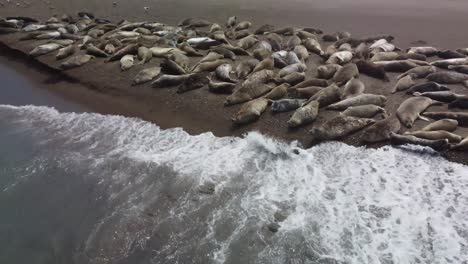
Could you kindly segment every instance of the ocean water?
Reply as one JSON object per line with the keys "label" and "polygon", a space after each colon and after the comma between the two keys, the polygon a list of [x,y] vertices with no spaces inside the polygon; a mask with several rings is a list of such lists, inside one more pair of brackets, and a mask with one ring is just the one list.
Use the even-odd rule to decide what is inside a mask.
{"label": "ocean water", "polygon": [[253,131],[242,138],[232,137],[219,138],[209,133],[192,136],[179,128],[163,130],[156,125],[138,119],[88,113],[61,112],[49,107],[0,105],[0,263],[280,263],[468,263],[468,167],[447,161],[428,149],[410,146],[400,148],[384,147],[377,149],[358,148],[335,142],[324,143],[309,149],[275,140]]}

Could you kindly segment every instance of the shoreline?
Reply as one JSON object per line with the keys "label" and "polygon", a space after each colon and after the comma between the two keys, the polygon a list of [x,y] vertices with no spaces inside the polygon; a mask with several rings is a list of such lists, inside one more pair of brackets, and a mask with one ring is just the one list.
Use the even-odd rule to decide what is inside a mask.
{"label": "shoreline", "polygon": [[[60,85],[47,90],[69,101],[80,104],[93,111],[103,114],[111,114],[129,117],[137,117],[156,124],[164,129],[168,128],[181,127],[191,135],[210,132],[219,137],[230,136],[236,136],[241,137],[249,131],[258,131],[264,135],[288,142],[297,141],[305,148],[314,146],[308,131],[314,124],[292,130],[287,128],[286,122],[291,113],[273,114],[267,110],[257,122],[239,127],[234,127],[230,120],[230,116],[239,110],[240,106],[224,107],[218,95],[208,93],[206,87],[178,95],[173,88],[153,89],[148,84],[143,87],[130,87],[131,76],[136,75],[136,69],[131,69],[126,72],[115,71],[118,62],[108,63],[93,61],[84,66],[67,71],[62,71],[57,68],[58,63],[51,54],[36,58],[29,57],[27,53],[31,48],[31,41],[17,42],[17,34],[0,37],[0,49],[5,56],[17,59],[27,67],[32,67],[42,75],[48,75],[52,82],[65,82]],[[357,147],[363,146],[373,148],[381,147],[390,144],[388,142],[360,145],[359,141],[362,130],[338,141]],[[445,151],[439,154],[451,161],[468,165],[468,154],[464,152]],[[316,120],[319,124],[337,113],[329,113]],[[100,74],[99,78],[88,78],[94,71]],[[106,66],[114,69],[109,71],[103,70],[97,71],[97,69]],[[422,127],[425,123],[418,121],[413,129]],[[396,109],[397,105],[389,103],[386,108]],[[158,60],[154,59],[149,64],[159,64]],[[115,74],[125,75],[115,79]],[[363,75],[364,79],[371,78]],[[468,129],[462,128],[465,133]]]}

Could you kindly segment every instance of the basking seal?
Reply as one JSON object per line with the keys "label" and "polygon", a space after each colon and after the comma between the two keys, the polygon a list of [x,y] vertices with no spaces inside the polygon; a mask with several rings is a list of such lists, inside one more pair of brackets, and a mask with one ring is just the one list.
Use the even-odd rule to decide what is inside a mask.
{"label": "basking seal", "polygon": [[422,54],[429,57],[437,55],[439,51],[437,48],[433,47],[425,46],[427,47],[412,47],[407,50],[407,53],[415,53]]}
{"label": "basking seal", "polygon": [[349,107],[342,113],[343,115],[356,117],[365,118],[372,118],[378,114],[382,114],[383,118],[387,116],[385,109],[381,107],[376,105],[368,104],[369,105],[364,105]]}
{"label": "basking seal", "polygon": [[[283,77],[291,73],[295,72],[299,72],[299,73],[303,72],[307,70],[307,66],[305,64],[301,63],[294,63],[296,64],[292,64],[285,67],[279,71],[279,77]],[[273,61],[271,61],[271,65],[273,66]]]}
{"label": "basking seal", "polygon": [[452,65],[448,66],[448,69],[453,70],[460,73],[467,74],[468,74],[468,65]]}
{"label": "basking seal", "polygon": [[233,94],[227,97],[224,103],[225,106],[231,105],[248,101],[258,97],[272,90],[273,88],[272,86],[265,84],[273,79],[276,75],[273,71],[269,70],[264,70],[251,74],[249,78],[242,83],[241,87],[233,92]]}
{"label": "basking seal", "polygon": [[[323,55],[324,53],[320,44],[316,39],[312,38],[307,38],[303,43],[303,44],[308,51],[314,53],[318,55]],[[339,55],[338,53],[334,59],[334,60],[339,61],[342,59],[348,61],[349,61],[347,57],[345,56],[349,56],[349,53],[340,53]],[[351,55],[352,57],[352,52]]]}
{"label": "basking seal", "polygon": [[72,55],[76,52],[76,50],[75,46],[71,45],[70,45],[60,49],[59,50],[56,56],[56,60],[60,60],[68,57]]}
{"label": "basking seal", "polygon": [[375,123],[375,120],[366,118],[360,118],[349,116],[343,115],[339,115],[326,122],[319,127],[314,128],[309,132],[315,140],[332,140],[340,138],[353,133],[364,128],[369,125]]}
{"label": "basking seal", "polygon": [[452,145],[450,149],[453,150],[460,151],[464,151],[468,150],[468,137],[465,138],[459,143],[455,145]]}
{"label": "basking seal", "polygon": [[458,135],[446,131],[440,130],[442,131],[424,131],[406,132],[405,135],[411,135],[419,138],[431,140],[447,139],[450,143],[457,143],[461,141],[462,137]]}
{"label": "basking seal", "polygon": [[450,90],[448,87],[441,85],[436,82],[426,82],[428,83],[424,83],[413,86],[409,89],[408,89],[406,93],[408,94],[412,94],[416,92],[424,92],[443,91],[448,91]]}
{"label": "basking seal", "polygon": [[169,74],[182,75],[187,74],[186,70],[175,62],[169,59],[164,59],[162,63],[160,65],[161,68],[164,73]]}
{"label": "basking seal", "polygon": [[129,69],[134,66],[134,55],[126,55],[122,57],[120,61],[121,70],[124,71],[128,70]]}
{"label": "basking seal", "polygon": [[392,61],[397,59],[398,55],[398,53],[394,52],[377,52],[379,53],[375,53],[370,60],[370,62],[387,61]]}
{"label": "basking seal", "polygon": [[257,37],[255,36],[249,35],[251,36],[247,36],[239,40],[237,44],[239,45],[237,46],[244,50],[250,49],[251,48],[259,41]]}
{"label": "basking seal", "polygon": [[288,127],[293,128],[304,125],[312,123],[316,118],[318,114],[319,110],[319,102],[317,101],[311,101],[311,102],[297,109],[288,121],[287,120]]}
{"label": "basking seal", "polygon": [[365,89],[365,86],[363,82],[358,79],[354,77],[347,82],[343,90],[341,97],[342,100],[357,96],[363,93]]}
{"label": "basking seal", "polygon": [[419,66],[419,65],[412,61],[408,60],[400,60],[396,61],[382,61],[374,62],[374,64],[375,64],[382,67],[386,72],[405,72],[413,68],[415,68]]}
{"label": "basking seal", "polygon": [[419,138],[411,135],[399,135],[395,133],[392,133],[390,143],[396,145],[401,145],[410,144],[424,146],[429,147],[435,150],[439,151],[447,149],[449,146],[449,142],[447,139],[431,140]]}
{"label": "basking seal", "polygon": [[226,26],[229,28],[231,28],[235,26],[237,22],[237,16],[232,16],[230,17],[229,17],[226,23]]}
{"label": "basking seal", "polygon": [[104,57],[104,58],[109,56],[106,52],[100,49],[92,44],[88,44],[90,45],[87,45],[86,52],[87,54],[92,55],[98,57]]}
{"label": "basking seal", "polygon": [[258,29],[254,31],[254,34],[258,35],[262,35],[269,32],[273,32],[274,30],[274,26],[270,24],[263,24],[265,25],[261,25]]}
{"label": "basking seal", "polygon": [[302,106],[305,102],[307,100],[301,99],[280,99],[282,100],[273,101],[271,107],[271,111],[276,113],[292,111],[297,109]]}
{"label": "basking seal", "polygon": [[186,42],[184,42],[180,44],[179,43],[178,48],[184,52],[189,56],[202,57],[203,55],[203,54],[194,49],[191,45]]}
{"label": "basking seal", "polygon": [[216,70],[220,65],[225,64],[226,64],[226,61],[224,60],[218,60],[214,61],[211,61],[205,62],[198,64],[199,65],[195,67],[192,72],[194,73],[205,72],[211,72]]}
{"label": "basking seal", "polygon": [[237,81],[231,78],[230,73],[232,71],[232,67],[230,64],[224,63],[226,64],[222,64],[216,68],[215,73],[216,76],[219,80],[227,82],[236,83]]}
{"label": "basking seal", "polygon": [[430,106],[434,104],[441,104],[440,102],[434,101],[427,97],[411,97],[402,102],[398,108],[396,113],[402,124],[408,128],[411,128],[416,120],[417,118],[422,119],[427,121],[427,119],[421,117],[420,114],[424,111]]}
{"label": "basking seal", "polygon": [[467,56],[456,51],[449,50],[445,50],[443,51],[439,51],[437,54],[437,56],[443,59],[463,58],[464,58]]}
{"label": "basking seal", "polygon": [[153,80],[155,78],[161,73],[161,68],[159,67],[152,67],[150,68],[144,69],[139,72],[135,77],[131,84],[132,86],[141,84],[146,83]]}
{"label": "basking seal", "polygon": [[416,79],[421,78],[426,78],[429,74],[434,73],[437,71],[436,67],[432,66],[419,66],[415,68],[413,68],[398,76],[397,79],[400,79],[410,74],[412,75],[412,77]]}
{"label": "basking seal", "polygon": [[333,78],[334,81],[338,86],[343,85],[348,82],[348,81],[354,77],[356,77],[359,75],[359,71],[357,66],[353,63],[350,63],[346,65],[339,69],[338,69]]}
{"label": "basking seal", "polygon": [[315,94],[311,97],[310,97],[306,103],[308,103],[312,101],[318,101],[321,107],[325,107],[329,105],[339,101],[340,99],[341,93],[340,88],[334,83],[329,86],[325,88],[322,89]]}
{"label": "basking seal", "polygon": [[239,79],[243,79],[249,75],[253,70],[259,62],[257,59],[249,59],[247,60],[241,61],[236,68],[236,72],[237,76]]}
{"label": "basking seal", "polygon": [[414,96],[422,96],[430,98],[437,101],[448,103],[455,101],[458,98],[462,98],[465,96],[457,94],[450,91],[437,91],[435,92],[425,92],[421,93],[417,92],[413,93]]}
{"label": "basking seal", "polygon": [[383,67],[376,65],[375,63],[363,60],[356,61],[356,65],[360,73],[362,73],[374,78],[380,79],[386,82],[389,82],[389,78],[386,73]]}
{"label": "basking seal", "polygon": [[151,50],[143,46],[141,47],[139,47],[138,50],[137,55],[138,53],[138,59],[140,60],[139,64],[144,64],[152,59],[153,54]]}
{"label": "basking seal", "polygon": [[253,24],[249,21],[241,21],[243,22],[239,22],[234,29],[236,31],[244,30],[250,28],[252,25]]}
{"label": "basking seal", "polygon": [[261,61],[257,64],[253,70],[254,73],[263,70],[273,70],[274,66],[274,62],[272,58],[270,57],[267,58]]}
{"label": "basking seal", "polygon": [[434,119],[452,119],[458,121],[459,126],[468,126],[468,113],[462,112],[425,112],[423,116],[428,117]]}
{"label": "basking seal", "polygon": [[333,77],[338,70],[342,68],[342,66],[338,64],[327,64],[329,65],[324,65],[317,67],[317,77],[323,79],[329,79]]}
{"label": "basking seal", "polygon": [[442,68],[448,69],[449,66],[454,65],[467,65],[468,63],[468,58],[456,58],[454,59],[450,59],[442,60],[431,62],[431,65],[436,66]]}
{"label": "basking seal", "polygon": [[216,47],[211,49],[212,51],[222,55],[226,59],[236,60],[237,58],[236,54],[232,51],[228,49],[221,47]]}
{"label": "basking seal", "polygon": [[434,72],[436,73],[429,74],[427,77],[428,80],[444,84],[458,84],[468,80],[468,74],[465,74],[457,72]]}
{"label": "basking seal", "polygon": [[206,72],[200,72],[198,73],[194,73],[189,75],[187,79],[182,82],[178,87],[177,89],[177,93],[182,93],[193,90],[198,89],[208,84],[209,82],[208,73]]}
{"label": "basking seal", "polygon": [[458,121],[457,120],[449,119],[442,119],[429,124],[420,130],[423,131],[436,131],[441,130],[451,132],[457,129],[458,125]]}
{"label": "basking seal", "polygon": [[288,83],[284,83],[280,85],[279,85],[271,90],[269,93],[262,97],[272,100],[277,100],[283,98],[287,93],[290,86]]}
{"label": "basking seal", "polygon": [[305,80],[305,73],[303,72],[292,72],[283,77],[279,78],[275,78],[274,81],[278,84],[287,83],[291,85],[295,85]]}
{"label": "basking seal", "polygon": [[214,82],[210,80],[208,87],[210,92],[220,94],[232,94],[233,91],[236,86],[236,84],[228,82]]}
{"label": "basking seal", "polygon": [[394,116],[390,116],[378,121],[363,130],[361,141],[364,142],[374,143],[377,142],[385,141],[390,139],[392,133],[398,133],[401,128],[401,124],[398,118]]}
{"label": "basking seal", "polygon": [[303,88],[312,86],[325,87],[329,86],[329,84],[327,80],[315,78],[313,78],[311,79],[305,80],[295,85],[294,88]]}
{"label": "basking seal", "polygon": [[348,108],[348,107],[364,105],[368,105],[370,104],[380,106],[384,106],[387,100],[385,96],[381,95],[369,94],[361,94],[356,96],[355,96],[338,102],[334,104],[329,105],[326,109],[331,110],[344,110]]}
{"label": "basking seal", "polygon": [[326,64],[338,64],[342,65],[347,63],[351,61],[353,57],[353,56],[352,52],[348,51],[340,51],[331,55],[327,61],[326,60]]}
{"label": "basking seal", "polygon": [[182,75],[170,75],[164,74],[151,83],[152,88],[162,88],[179,85],[190,77],[190,74]]}
{"label": "basking seal", "polygon": [[296,45],[293,52],[297,54],[299,59],[304,62],[309,58],[309,54],[307,48],[305,46],[301,45]]}
{"label": "basking seal", "polygon": [[301,88],[295,88],[293,87],[289,89],[289,93],[291,97],[295,98],[299,98],[308,99],[315,95],[316,94],[323,89],[323,87],[311,86],[307,87]]}
{"label": "basking seal", "polygon": [[111,55],[115,53],[116,49],[114,45],[112,44],[106,44],[104,50],[107,54]]}
{"label": "basking seal", "polygon": [[448,108],[455,108],[464,109],[468,109],[468,96],[462,95],[464,96],[460,96],[456,99],[448,104]]}
{"label": "basking seal", "polygon": [[29,54],[30,56],[35,57],[36,57],[50,53],[63,47],[64,46],[54,43],[48,43],[50,44],[46,44],[40,45],[34,48]]}
{"label": "basking seal", "polygon": [[85,54],[87,55],[77,55],[68,59],[60,64],[60,67],[65,70],[74,68],[79,67],[87,63],[96,57],[89,55]]}
{"label": "basking seal", "polygon": [[116,52],[110,57],[109,57],[108,61],[114,61],[119,60],[126,55],[133,55],[137,53],[139,46],[138,44],[129,44]]}
{"label": "basking seal", "polygon": [[393,88],[391,93],[395,93],[400,91],[404,91],[407,90],[415,85],[415,83],[413,79],[412,80],[412,75],[410,74],[398,80],[396,84]]}
{"label": "basking seal", "polygon": [[233,116],[231,120],[232,120],[234,124],[239,125],[250,123],[255,121],[258,120],[261,115],[266,109],[269,103],[269,100],[264,98],[257,98],[242,105],[239,111]]}

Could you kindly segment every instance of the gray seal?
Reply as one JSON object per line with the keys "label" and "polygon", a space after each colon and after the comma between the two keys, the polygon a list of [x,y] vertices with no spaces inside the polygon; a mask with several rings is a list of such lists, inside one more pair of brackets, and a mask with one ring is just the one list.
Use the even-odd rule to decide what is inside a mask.
{"label": "gray seal", "polygon": [[397,115],[400,120],[404,126],[410,129],[418,118],[428,121],[419,115],[424,111],[430,106],[434,104],[441,104],[440,102],[434,101],[427,97],[412,97],[407,99],[398,107],[397,111]]}

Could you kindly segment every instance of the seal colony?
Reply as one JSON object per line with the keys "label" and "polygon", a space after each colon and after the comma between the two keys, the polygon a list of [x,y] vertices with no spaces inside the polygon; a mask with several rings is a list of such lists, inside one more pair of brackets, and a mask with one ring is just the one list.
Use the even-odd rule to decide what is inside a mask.
{"label": "seal colony", "polygon": [[[66,71],[85,66],[91,61],[100,60],[119,68],[123,72],[138,67],[138,72],[127,84],[134,89],[148,84],[155,89],[170,88],[179,93],[187,93],[196,89],[202,89],[223,98],[225,108],[240,105],[239,111],[230,117],[234,126],[241,126],[258,121],[267,110],[277,113],[290,112],[290,117],[286,124],[290,130],[308,129],[312,140],[316,142],[339,139],[361,131],[361,143],[388,142],[398,145],[408,143],[431,147],[436,150],[468,150],[468,140],[454,132],[458,126],[468,126],[468,96],[466,91],[455,93],[448,85],[463,85],[468,88],[468,49],[444,50],[429,46],[413,47],[404,50],[394,45],[394,36],[380,35],[362,38],[353,37],[349,32],[335,32],[327,35],[319,29],[311,27],[300,28],[286,27],[280,28],[267,24],[254,27],[250,21],[238,21],[236,16],[229,17],[224,23],[214,23],[204,19],[188,18],[173,26],[157,22],[130,22],[125,20],[115,23],[105,19],[97,18],[90,12],[79,12],[75,18],[69,15],[54,16],[43,22],[27,17],[9,17],[0,21],[0,35],[20,34],[20,41],[31,41],[34,47],[28,53],[34,59],[51,54],[60,62],[60,70]],[[378,94],[369,92],[362,79],[365,75],[383,84],[396,80],[394,87]],[[387,94],[404,93],[411,95],[394,110],[386,109]],[[408,131],[419,118],[428,122],[424,129]],[[426,111],[436,105],[447,105],[448,111]],[[329,118],[321,122],[316,122],[324,112],[336,112]],[[153,60],[161,60],[159,66],[147,66]]]}

